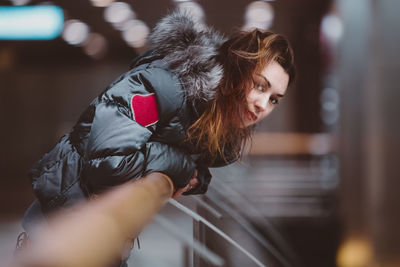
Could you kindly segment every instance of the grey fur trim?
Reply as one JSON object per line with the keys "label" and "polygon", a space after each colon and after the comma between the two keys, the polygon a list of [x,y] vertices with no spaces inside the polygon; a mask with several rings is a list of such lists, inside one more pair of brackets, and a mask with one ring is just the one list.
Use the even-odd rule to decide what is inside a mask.
{"label": "grey fur trim", "polygon": [[218,47],[226,40],[221,34],[199,22],[194,21],[189,14],[177,11],[163,18],[155,27],[149,37],[148,44],[150,49],[155,50],[165,56],[165,59],[168,64],[170,69],[179,77],[182,82],[188,98],[210,100],[215,97],[215,89],[221,80],[223,73],[222,66],[217,63],[215,59]]}

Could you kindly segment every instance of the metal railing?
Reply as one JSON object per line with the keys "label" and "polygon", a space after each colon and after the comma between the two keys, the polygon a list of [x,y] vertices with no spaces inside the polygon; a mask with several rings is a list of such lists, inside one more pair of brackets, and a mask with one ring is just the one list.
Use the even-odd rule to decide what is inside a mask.
{"label": "metal railing", "polygon": [[[246,266],[281,266],[286,267],[299,266],[297,256],[278,228],[241,192],[234,185],[239,178],[230,177],[230,184],[226,179],[214,178],[208,192],[205,196],[193,196],[185,199],[193,199],[194,209],[170,198],[173,188],[171,180],[165,175],[158,173],[153,173],[137,181],[128,183],[118,187],[92,201],[65,214],[61,215],[50,221],[44,232],[31,248],[27,249],[15,262],[15,266],[104,266],[120,256],[128,238],[137,236],[153,217],[156,224],[183,244],[184,267],[231,266],[232,262],[229,257],[233,254],[245,258],[247,262]],[[155,215],[167,202],[171,208],[180,210],[193,224],[191,233],[185,233],[171,220],[160,214]],[[251,247],[242,239],[235,237],[235,233],[220,222],[225,220],[234,224],[236,229],[240,229],[251,242]],[[309,173],[302,167],[296,170],[297,176],[301,178],[314,179],[310,174],[319,176],[320,172],[308,167]],[[215,234],[218,244],[223,247],[222,251],[210,245],[209,237],[205,238],[211,231]],[[249,218],[257,218],[266,232],[261,233]],[[224,249],[229,247],[231,254],[224,253]],[[163,240],[157,240],[165,243],[165,250],[169,245]],[[177,266],[166,263],[164,266]],[[270,178],[264,178],[267,183]],[[226,176],[227,172],[222,172]]]}

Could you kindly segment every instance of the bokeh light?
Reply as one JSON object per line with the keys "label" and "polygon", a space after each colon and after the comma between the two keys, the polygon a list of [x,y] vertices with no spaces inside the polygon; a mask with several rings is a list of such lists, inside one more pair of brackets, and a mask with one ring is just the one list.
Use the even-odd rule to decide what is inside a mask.
{"label": "bokeh light", "polygon": [[244,29],[248,30],[256,28],[263,29],[265,30],[271,27],[274,17],[274,10],[271,4],[263,1],[257,1],[250,3],[247,7],[245,13],[245,22]]}
{"label": "bokeh light", "polygon": [[322,91],[320,98],[321,105],[322,109],[321,114],[323,122],[327,125],[332,125],[336,123],[339,117],[339,95],[337,90],[333,88],[324,88]]}
{"label": "bokeh light", "polygon": [[39,6],[0,6],[0,40],[50,40],[59,36],[63,28],[64,18],[63,10],[59,6],[45,5]]}
{"label": "bokeh light", "polygon": [[108,46],[108,43],[104,36],[98,33],[90,33],[83,47],[84,52],[91,57],[95,59],[99,59],[103,57],[106,54]]}
{"label": "bokeh light", "polygon": [[79,20],[73,19],[65,22],[64,29],[62,35],[63,39],[69,44],[78,46],[83,44],[86,40],[88,38],[89,32],[90,30],[88,25]]}
{"label": "bokeh light", "polygon": [[112,24],[116,29],[120,30],[126,21],[133,19],[137,16],[135,14],[130,7],[130,5],[124,2],[114,2],[105,8],[104,13],[104,17],[106,21]]}
{"label": "bokeh light", "polygon": [[191,1],[176,1],[177,6],[178,10],[186,12],[192,16],[196,21],[203,23],[205,19],[205,13],[203,8],[198,3]]}
{"label": "bokeh light", "polygon": [[324,16],[321,23],[321,30],[324,35],[330,42],[334,44],[338,43],[339,42],[343,33],[343,25],[341,20],[338,16],[333,14],[329,14],[329,15]]}
{"label": "bokeh light", "polygon": [[105,7],[109,5],[115,1],[113,0],[90,0],[90,1],[93,6],[100,7]]}
{"label": "bokeh light", "polygon": [[31,0],[11,0],[11,2],[12,4],[17,6],[24,5],[25,5],[31,2]]}
{"label": "bokeh light", "polygon": [[124,40],[131,46],[135,48],[139,48],[145,46],[150,30],[148,26],[142,21],[138,20],[130,20],[128,23],[124,24],[124,30],[122,34]]}

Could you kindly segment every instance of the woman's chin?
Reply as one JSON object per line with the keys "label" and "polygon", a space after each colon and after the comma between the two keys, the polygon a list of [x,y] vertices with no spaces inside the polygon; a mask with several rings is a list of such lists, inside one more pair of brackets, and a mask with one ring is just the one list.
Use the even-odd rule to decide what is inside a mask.
{"label": "woman's chin", "polygon": [[241,128],[243,129],[246,128],[250,127],[255,124],[255,122],[248,120],[244,119],[246,120],[242,120],[240,127]]}

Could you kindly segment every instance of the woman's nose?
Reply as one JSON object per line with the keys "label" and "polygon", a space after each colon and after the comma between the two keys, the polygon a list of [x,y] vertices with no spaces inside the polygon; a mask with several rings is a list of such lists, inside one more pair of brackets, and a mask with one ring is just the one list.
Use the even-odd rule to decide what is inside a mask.
{"label": "woman's nose", "polygon": [[258,112],[263,112],[267,108],[268,102],[270,96],[266,94],[262,94],[264,95],[260,95],[257,99],[256,103],[255,103],[258,110]]}

